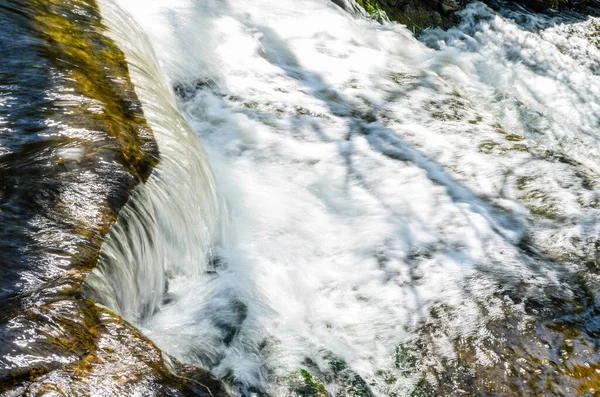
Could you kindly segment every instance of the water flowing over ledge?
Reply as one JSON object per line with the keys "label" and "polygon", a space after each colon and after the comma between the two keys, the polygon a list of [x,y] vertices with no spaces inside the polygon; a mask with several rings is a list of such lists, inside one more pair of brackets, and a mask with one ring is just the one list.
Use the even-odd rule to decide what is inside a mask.
{"label": "water flowing over ledge", "polygon": [[226,228],[225,206],[218,199],[213,174],[200,142],[180,113],[171,87],[167,85],[150,44],[133,19],[113,2],[101,2],[104,17],[110,29],[110,34],[125,53],[130,66],[132,80],[143,104],[146,118],[152,127],[161,151],[161,161],[146,184],[137,189],[108,235],[103,246],[99,265],[86,282],[95,298],[137,325],[156,312],[167,291],[167,275],[174,277],[179,275],[192,276],[203,274],[208,270],[206,265],[214,255],[213,247],[221,241]]}
{"label": "water flowing over ledge", "polygon": [[182,365],[162,354],[151,342],[113,313],[82,297],[81,283],[97,262],[103,239],[135,187],[148,180],[159,159],[159,150],[129,78],[129,70],[123,54],[107,35],[96,3],[92,0],[50,0],[4,1],[0,3],[0,156],[0,263],[2,288],[0,292],[0,392],[4,395],[88,395],[117,396],[154,393],[162,395],[211,395],[206,385],[219,392],[220,386],[202,373]]}

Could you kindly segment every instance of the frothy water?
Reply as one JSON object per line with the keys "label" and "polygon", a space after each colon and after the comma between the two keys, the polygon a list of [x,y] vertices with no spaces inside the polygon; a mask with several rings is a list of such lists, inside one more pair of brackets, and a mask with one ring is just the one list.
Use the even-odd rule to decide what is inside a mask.
{"label": "frothy water", "polygon": [[[336,362],[363,378],[374,395],[406,395],[419,378],[398,363],[399,347],[427,332],[426,325],[438,324],[427,350],[432,366],[458,359],[453,340],[471,338],[475,344],[491,335],[485,324],[515,312],[524,328],[529,318],[523,299],[568,298],[573,295],[569,277],[598,255],[589,245],[600,237],[597,134],[600,108],[600,53],[595,43],[599,20],[542,16],[519,10],[496,12],[478,2],[461,11],[462,23],[449,31],[428,30],[418,40],[402,25],[377,23],[348,13],[327,0],[206,0],[120,0],[118,4],[130,13],[148,35],[163,72],[178,95],[178,111],[158,69],[153,76],[131,71],[160,146],[163,161],[147,187],[137,195],[126,227],[113,229],[101,269],[112,288],[112,307],[136,323],[159,347],[184,361],[208,368],[243,394],[290,395],[284,384],[304,368],[323,379],[330,394],[344,394],[344,383],[331,368]],[[106,2],[104,14],[133,66],[152,58],[150,49],[132,60],[138,45],[117,20],[119,11]],[[500,358],[482,349],[476,360],[486,366]],[[198,136],[208,157],[186,131],[188,124]]]}

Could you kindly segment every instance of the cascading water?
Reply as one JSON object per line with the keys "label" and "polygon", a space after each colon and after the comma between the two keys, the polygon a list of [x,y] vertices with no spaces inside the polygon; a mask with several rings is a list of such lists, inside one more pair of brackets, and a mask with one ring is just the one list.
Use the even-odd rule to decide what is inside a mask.
{"label": "cascading water", "polygon": [[153,130],[160,147],[161,161],[146,184],[137,188],[128,204],[121,212],[117,224],[113,226],[103,247],[99,266],[86,281],[89,292],[99,301],[131,321],[138,322],[146,320],[158,307],[167,289],[168,278],[180,275],[203,274],[206,270],[206,263],[211,256],[214,243],[220,240],[222,212],[224,208],[217,197],[214,179],[203,148],[178,111],[173,92],[166,84],[147,39],[130,17],[114,4],[107,1],[103,8],[103,13],[110,29],[126,54],[130,65],[132,80],[143,101],[145,115]]}
{"label": "cascading water", "polygon": [[[316,394],[402,396],[444,380],[441,374],[472,360],[477,368],[491,368],[509,358],[488,346],[506,343],[499,322],[527,334],[549,306],[567,307],[583,289],[593,295],[597,276],[588,270],[598,259],[599,216],[598,137],[600,106],[599,54],[596,39],[600,21],[575,15],[543,16],[512,8],[497,12],[478,2],[461,11],[462,23],[448,31],[428,30],[417,41],[403,25],[378,23],[349,14],[327,0],[118,1],[118,6],[128,11],[149,37],[153,50],[115,4],[102,2],[104,15],[114,37],[128,56],[132,77],[161,150],[161,162],[147,185],[138,190],[104,245],[101,264],[88,281],[91,295],[140,327],[160,348],[186,362],[207,368],[243,395],[302,395],[309,382]],[[178,106],[154,61],[152,50],[178,97]],[[203,143],[206,156],[188,124]],[[589,328],[582,339],[593,339]],[[305,389],[292,390],[299,381]]]}

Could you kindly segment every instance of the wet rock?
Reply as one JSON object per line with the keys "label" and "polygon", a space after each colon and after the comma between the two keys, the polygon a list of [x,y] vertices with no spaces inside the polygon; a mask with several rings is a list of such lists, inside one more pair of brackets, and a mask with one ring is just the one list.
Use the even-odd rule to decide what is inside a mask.
{"label": "wet rock", "polygon": [[366,17],[367,15],[364,9],[357,5],[354,1],[348,0],[332,0],[335,4],[339,6],[346,11],[352,14],[353,15],[360,16],[364,16]]}
{"label": "wet rock", "polygon": [[596,317],[598,309],[584,290],[580,290],[571,300],[556,296],[544,301],[529,299],[523,303],[530,316],[526,319],[506,307],[506,318],[489,321],[485,326],[485,337],[450,338],[454,357],[433,363],[427,359],[432,355],[443,356],[435,347],[435,335],[449,335],[444,330],[430,324],[418,343],[421,348],[416,372],[422,371],[422,378],[415,387],[412,395],[419,396],[455,395],[468,396],[539,396],[596,395],[600,387],[600,361],[598,357],[596,335],[598,328]]}
{"label": "wet rock", "polygon": [[[163,355],[153,344],[115,314],[90,302],[55,301],[49,293],[47,303],[27,311],[18,323],[25,324],[28,318],[43,317],[50,321],[50,325],[35,324],[37,342],[30,345],[32,353],[37,350],[41,341],[56,352],[40,363],[8,372],[3,378],[16,380],[14,386],[24,388],[24,396],[33,396],[54,393],[58,395],[83,396],[93,395],[112,396],[143,395],[178,396],[225,396],[222,386],[207,373],[199,369],[182,365],[172,358]],[[69,347],[72,354],[66,357],[62,351]]]}
{"label": "wet rock", "polygon": [[522,4],[529,8],[533,11],[537,12],[541,12],[548,8],[548,3],[543,0],[524,0]]}
{"label": "wet rock", "polygon": [[[305,361],[307,369],[306,373],[310,375],[310,378],[305,378],[305,383],[310,385],[311,390],[315,388],[322,394],[321,384],[334,384],[338,396],[348,397],[353,396],[372,397],[373,393],[371,389],[364,379],[347,364],[342,358],[338,357],[329,351],[323,351],[321,357],[317,358],[318,362],[308,358]],[[319,374],[317,376],[311,374]],[[321,394],[316,395],[321,397]]]}
{"label": "wet rock", "polygon": [[398,22],[407,26],[407,28],[417,33],[427,28],[436,27],[448,28],[456,23],[459,20],[452,14],[464,6],[453,0],[422,0],[417,2],[413,1],[391,0],[357,0],[357,2],[365,11],[370,17],[383,23],[385,21],[390,20]]}
{"label": "wet rock", "polygon": [[98,393],[108,396],[139,395],[225,395],[219,383],[201,370],[192,370],[164,356],[154,345],[116,315],[82,297],[82,282],[96,264],[103,239],[136,185],[146,181],[159,159],[158,148],[129,78],[127,63],[123,54],[103,32],[104,28],[94,0],[2,0],[0,4],[0,91],[2,130],[0,137],[0,355],[0,392],[9,395],[57,395],[86,396]]}
{"label": "wet rock", "polygon": [[313,375],[305,369],[301,369],[295,374],[289,377],[291,378],[289,382],[291,392],[298,396],[307,397],[329,397],[329,394],[321,380],[317,377]]}
{"label": "wet rock", "polygon": [[458,11],[462,9],[462,6],[455,1],[453,0],[443,0],[441,4],[442,10],[446,13],[452,13]]}
{"label": "wet rock", "polygon": [[[356,0],[356,2],[365,12],[351,11],[345,0],[332,0],[337,4],[354,14],[363,14],[382,23],[389,20],[398,22],[405,25],[410,30],[418,35],[423,29],[439,27],[446,30],[458,23],[459,19],[455,14],[473,1],[467,0],[420,0],[416,1],[402,0]],[[572,9],[593,15],[598,15],[598,8],[600,4],[599,0],[513,0],[513,3],[526,7],[535,12],[544,12],[551,9]],[[499,7],[497,0],[484,1],[493,7]]]}

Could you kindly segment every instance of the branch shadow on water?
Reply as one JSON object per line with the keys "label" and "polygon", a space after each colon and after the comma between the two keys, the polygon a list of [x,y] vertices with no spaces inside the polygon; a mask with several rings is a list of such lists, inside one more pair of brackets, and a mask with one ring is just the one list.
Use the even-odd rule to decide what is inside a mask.
{"label": "branch shadow on water", "polygon": [[[509,214],[499,211],[455,179],[437,162],[405,142],[396,134],[377,120],[373,113],[365,110],[329,86],[319,74],[304,70],[296,56],[281,37],[270,27],[250,25],[262,34],[261,40],[265,59],[305,86],[309,94],[325,103],[333,114],[348,121],[346,141],[340,153],[344,158],[347,166],[347,182],[352,178],[364,185],[366,179],[353,167],[353,148],[352,141],[355,136],[364,136],[374,150],[389,158],[411,164],[422,169],[433,183],[444,187],[449,197],[462,208],[466,208],[484,218],[491,229],[507,243],[518,251],[521,261],[534,276],[533,280],[508,280],[496,269],[478,268],[480,275],[497,281],[502,294],[509,296],[516,302],[524,301],[527,313],[546,327],[555,326],[563,332],[581,332],[585,335],[593,335],[597,332],[599,308],[588,283],[558,260],[540,253],[528,240],[525,223]],[[531,282],[546,285],[540,289],[534,288],[536,295],[531,295],[526,285]],[[506,343],[527,346],[527,341],[516,335],[514,340]],[[493,332],[501,338],[502,327],[495,323]],[[479,298],[470,291],[465,290],[466,296],[471,296],[475,302]],[[559,285],[549,274],[549,269],[557,275]],[[548,347],[550,356],[559,346],[553,345]],[[569,90],[575,88],[567,83]],[[384,200],[378,199],[385,207]],[[365,191],[372,191],[366,186]]]}
{"label": "branch shadow on water", "polygon": [[[364,137],[372,149],[390,159],[409,164],[423,170],[431,182],[444,188],[447,194],[467,218],[467,210],[480,215],[491,229],[508,245],[514,247],[519,253],[524,264],[536,277],[543,279],[548,278],[544,268],[552,267],[559,272],[564,280],[570,279],[569,272],[549,258],[536,251],[527,241],[526,227],[521,220],[509,213],[501,212],[451,176],[442,166],[424,153],[406,143],[400,136],[380,122],[375,114],[329,86],[319,74],[303,69],[298,58],[283,39],[271,28],[254,24],[245,16],[236,15],[229,7],[226,1],[221,1],[221,14],[233,14],[237,20],[250,30],[261,33],[260,41],[264,50],[261,55],[271,64],[282,70],[286,75],[302,84],[306,89],[307,94],[323,102],[328,107],[332,114],[345,120],[347,132],[344,140],[337,141],[339,153],[346,165],[346,189],[352,182],[356,182],[385,208],[399,218],[403,216],[386,203],[385,199],[375,194],[367,179],[355,166],[355,152],[353,140],[357,137]],[[498,280],[515,299],[522,299],[518,295],[522,293],[517,283],[511,286],[496,268],[485,276]],[[267,395],[258,385],[246,385],[236,384],[244,396],[253,393]],[[317,133],[325,141],[334,141],[316,124]],[[409,288],[419,301],[417,288],[411,284],[401,286]],[[378,260],[382,269],[387,265],[383,254]],[[466,290],[465,295],[477,299],[476,295]],[[205,12],[199,4],[197,12]],[[483,275],[487,269],[479,269]],[[411,272],[419,264],[414,264]],[[227,105],[223,100],[223,107]]]}

